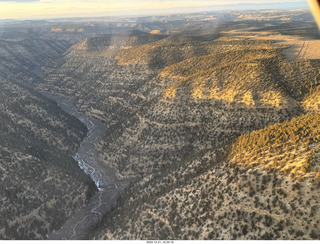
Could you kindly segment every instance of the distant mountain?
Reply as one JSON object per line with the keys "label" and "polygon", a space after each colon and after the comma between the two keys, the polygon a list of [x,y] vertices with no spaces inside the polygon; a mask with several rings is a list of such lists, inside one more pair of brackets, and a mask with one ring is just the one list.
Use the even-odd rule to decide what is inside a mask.
{"label": "distant mountain", "polygon": [[[268,4],[270,3],[252,3],[234,4],[210,5],[203,7],[205,6],[199,6],[174,8],[165,10],[161,10],[163,15],[165,13],[169,14],[178,13],[188,13],[203,12],[205,8],[205,12],[212,11],[234,11],[257,10],[279,10],[284,9],[282,10],[295,9],[308,9],[308,5],[306,1],[302,1],[300,2],[283,2]],[[140,14],[144,14],[146,15],[151,13],[151,12],[155,14],[160,14],[160,10],[154,10],[152,11],[145,11],[140,13]]]}
{"label": "distant mountain", "polygon": [[287,2],[271,3],[273,4],[267,3],[248,3],[236,4],[213,6],[208,7],[208,9],[213,10],[240,10],[238,11],[247,10],[274,10],[281,9],[285,10],[286,9],[307,9],[308,5],[306,1],[302,1],[300,2]]}

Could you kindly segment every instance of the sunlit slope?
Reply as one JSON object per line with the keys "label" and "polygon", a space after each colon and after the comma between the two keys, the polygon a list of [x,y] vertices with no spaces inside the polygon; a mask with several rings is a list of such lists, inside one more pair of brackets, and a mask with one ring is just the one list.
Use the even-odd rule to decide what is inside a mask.
{"label": "sunlit slope", "polygon": [[[283,57],[282,52],[283,46],[275,45],[270,41],[257,41],[225,39],[225,38],[220,41],[216,41],[215,46],[219,51],[212,54],[189,59],[163,69],[159,74],[163,77],[167,77],[179,80],[163,92],[165,97],[174,97],[179,88],[187,87],[192,95],[193,99],[219,99],[228,102],[233,102],[250,106],[262,106],[285,107],[296,106],[296,99],[300,99],[309,89],[314,83],[314,78],[317,74],[317,67],[308,61],[290,63]],[[225,47],[229,47],[224,52]]]}
{"label": "sunlit slope", "polygon": [[283,56],[282,51],[287,46],[281,45],[275,45],[272,41],[250,40],[243,38],[228,37],[214,38],[210,41],[194,40],[190,37],[169,37],[156,42],[132,48],[128,50],[122,50],[117,56],[119,65],[147,65],[158,70],[162,79],[168,80],[167,87],[163,92],[164,98],[174,98],[179,90],[185,90],[189,91],[193,99],[214,99],[224,101],[229,103],[233,102],[247,106],[274,107],[291,107],[297,106],[296,99],[300,99],[309,92],[310,88],[318,84],[316,77],[319,72],[317,66],[317,61],[300,61],[290,62]]}
{"label": "sunlit slope", "polygon": [[258,168],[279,173],[301,181],[308,179],[319,184],[320,180],[319,154],[320,150],[319,144],[320,140],[320,114],[316,113],[313,113],[301,116],[280,124],[271,125],[261,130],[255,131],[249,134],[246,134],[238,138],[232,147],[232,152],[230,156],[232,162],[243,166],[247,168]]}
{"label": "sunlit slope", "polygon": [[320,107],[320,87],[318,86],[310,90],[310,92],[305,97],[303,100],[303,105],[306,110],[311,111],[319,111]]}
{"label": "sunlit slope", "polygon": [[83,206],[87,198],[95,189],[88,176],[83,173],[72,157],[86,133],[86,128],[79,121],[64,113],[53,103],[7,80],[0,78],[0,116],[1,120],[0,131],[0,170],[1,174],[0,197],[0,239],[44,239],[46,234],[60,227],[69,216],[76,210]]}
{"label": "sunlit slope", "polygon": [[296,239],[316,239],[320,237],[317,230],[320,217],[317,200],[320,190],[313,185],[298,183],[278,174],[259,169],[254,167],[249,170],[237,164],[227,163],[228,147],[224,147],[201,155],[195,155],[187,160],[181,162],[175,161],[173,166],[163,168],[162,172],[156,172],[145,177],[140,181],[134,184],[123,194],[114,211],[108,213],[90,237],[96,239],[125,239],[152,239],[213,240],[217,239],[260,240],[279,239],[283,240]]}

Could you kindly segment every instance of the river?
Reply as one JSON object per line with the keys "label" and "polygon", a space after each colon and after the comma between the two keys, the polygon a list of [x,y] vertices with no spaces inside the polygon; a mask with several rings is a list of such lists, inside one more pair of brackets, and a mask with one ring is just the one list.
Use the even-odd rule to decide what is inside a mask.
{"label": "river", "polygon": [[68,219],[66,223],[58,230],[47,235],[47,239],[55,240],[59,240],[63,239],[68,240],[77,240],[85,238],[90,228],[100,220],[102,216],[114,206],[119,195],[127,185],[129,181],[122,181],[118,180],[113,169],[109,168],[102,163],[95,148],[96,143],[100,141],[106,132],[106,126],[101,121],[90,118],[83,113],[79,112],[72,100],[71,101],[45,91],[41,91],[40,93],[56,102],[59,107],[66,112],[80,120],[88,129],[87,135],[81,143],[77,152],[74,156],[74,158],[82,169],[92,178],[99,190],[91,197],[86,205]]}

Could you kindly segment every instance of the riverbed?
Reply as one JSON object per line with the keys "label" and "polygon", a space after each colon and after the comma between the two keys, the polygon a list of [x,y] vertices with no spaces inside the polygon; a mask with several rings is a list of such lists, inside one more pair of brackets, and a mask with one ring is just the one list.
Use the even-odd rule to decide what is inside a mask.
{"label": "riverbed", "polygon": [[79,112],[72,100],[68,100],[56,95],[54,95],[46,91],[41,91],[40,93],[55,102],[61,109],[80,120],[87,127],[88,131],[87,135],[81,143],[79,149],[73,157],[78,163],[79,167],[84,170],[84,172],[90,176],[97,186],[98,190],[89,200],[86,206],[82,208],[68,219],[66,223],[59,229],[47,235],[47,239],[55,240],[59,240],[63,239],[68,240],[78,240],[86,237],[90,228],[100,220],[102,216],[114,206],[119,195],[127,185],[127,181],[122,181],[118,180],[113,169],[109,168],[103,164],[99,158],[95,145],[102,139],[106,131],[106,126],[101,121],[90,118],[83,113]]}

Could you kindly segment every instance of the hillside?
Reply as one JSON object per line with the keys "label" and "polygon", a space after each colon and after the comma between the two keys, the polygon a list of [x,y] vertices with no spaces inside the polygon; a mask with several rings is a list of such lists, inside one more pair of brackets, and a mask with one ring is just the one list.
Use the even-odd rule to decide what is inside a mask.
{"label": "hillside", "polygon": [[232,162],[247,168],[258,168],[279,173],[286,176],[290,176],[293,180],[302,181],[306,180],[319,184],[319,180],[320,174],[318,174],[319,168],[319,149],[318,145],[320,140],[319,133],[319,123],[320,115],[317,113],[311,113],[282,123],[269,126],[261,130],[250,133],[239,137],[232,147],[232,151],[230,157]]}
{"label": "hillside", "polygon": [[[282,57],[278,47],[269,42],[263,42],[233,41],[227,38],[208,41],[193,41],[189,38],[177,38],[169,37],[164,39],[125,50],[120,50],[117,55],[102,57],[98,55],[83,56],[83,50],[76,51],[73,47],[67,54],[66,61],[55,69],[48,69],[45,82],[38,85],[38,89],[50,90],[68,97],[75,97],[75,102],[79,109],[88,115],[102,120],[110,128],[105,137],[98,145],[101,153],[101,159],[117,171],[119,178],[128,178],[151,173],[159,170],[166,165],[171,165],[176,160],[181,160],[197,152],[210,149],[218,145],[229,141],[245,132],[262,128],[269,124],[280,122],[297,115],[301,112],[295,100],[282,89],[277,81],[272,83],[272,71],[265,66],[271,66],[273,58]],[[241,79],[244,85],[254,92],[259,91],[257,87],[261,86],[260,92],[265,91],[269,88],[271,95],[264,99],[271,103],[277,94],[283,95],[282,106],[262,106],[258,103],[254,106],[230,106],[232,101],[227,102],[215,97],[205,97],[201,99],[195,99],[190,92],[191,81],[197,84],[194,79],[181,87],[174,98],[167,97],[162,94],[181,81],[177,78],[162,75],[172,66],[160,70],[152,65],[150,60],[155,63],[165,65],[182,62],[194,62],[205,69],[216,68],[215,64],[219,63],[218,68],[224,65],[233,75],[233,85]],[[242,77],[238,72],[249,73],[242,67],[249,67],[253,63],[257,64],[252,66],[252,73],[258,74],[252,78],[252,83],[245,82],[250,75]],[[229,62],[235,53],[246,54],[249,59],[241,58],[237,67],[233,62]],[[208,62],[208,67],[194,60],[215,60],[206,58],[210,55],[216,55],[216,62]],[[155,45],[159,50],[160,56],[155,55],[153,51],[142,52],[140,48],[148,48]],[[226,51],[218,60],[220,47],[225,47]],[[121,60],[122,55],[130,62],[124,65]],[[256,76],[262,77],[257,84],[253,86]],[[261,52],[261,59],[254,58],[254,54]],[[269,85],[274,85],[274,95]],[[242,92],[243,87],[239,86],[237,90]],[[231,92],[230,88],[226,87],[225,92]],[[177,59],[173,58],[171,54],[177,55]],[[133,61],[130,57],[137,57]],[[270,60],[263,61],[263,57]],[[270,48],[271,55],[267,53]],[[226,57],[224,62],[221,57]]]}
{"label": "hillside", "polygon": [[320,105],[320,94],[319,86],[313,88],[311,88],[309,93],[305,97],[303,100],[303,105],[306,110],[313,111],[319,111]]}
{"label": "hillside", "polygon": [[0,40],[0,55],[1,53],[0,68],[1,76],[7,79],[22,83],[30,84],[39,81],[39,76],[43,76],[42,75],[41,67],[46,65],[52,60],[54,60],[61,56],[71,45],[70,43],[64,40],[57,40],[57,41],[38,39],[26,39],[16,42],[6,41]]}
{"label": "hillside", "polygon": [[[306,12],[270,13],[259,12],[246,17],[236,13],[224,15],[229,21],[218,23],[213,20],[213,14],[191,15],[179,24],[171,24],[180,16],[156,17],[165,28],[160,30],[152,28],[149,33],[133,30],[121,33],[111,33],[89,37],[56,55],[49,52],[50,62],[40,62],[31,60],[25,63],[35,64],[42,72],[30,72],[31,66],[22,66],[24,60],[9,58],[5,64],[12,68],[6,77],[15,72],[14,80],[18,82],[32,82],[35,90],[50,92],[72,101],[77,108],[91,118],[98,119],[106,125],[107,129],[101,140],[94,145],[101,162],[114,170],[119,180],[131,183],[120,197],[116,205],[102,218],[92,228],[87,239],[202,239],[319,239],[320,214],[318,209],[319,183],[319,117],[317,113],[319,100],[319,60],[286,59],[285,52],[289,46],[266,39],[255,39],[231,30],[268,30],[273,35],[288,27],[287,20],[278,23],[279,18],[296,16],[300,22]],[[14,100],[3,99],[8,126],[3,128],[6,143],[1,154],[18,155],[21,163],[30,154],[29,158],[50,163],[50,170],[60,176],[61,165],[56,157],[65,157],[64,162],[71,162],[70,157],[85,133],[81,124],[63,113],[48,107],[42,109],[42,99],[21,87],[14,85],[3,92]],[[86,195],[90,195],[90,184],[85,176],[78,175],[78,169],[71,168],[67,178],[56,180],[69,186],[70,196],[61,215],[66,216],[83,203]],[[39,150],[24,151],[24,147],[9,141],[11,131],[22,136],[31,130],[24,138],[30,138]],[[305,28],[300,25],[296,32],[291,25],[289,34],[316,38],[311,27]],[[29,95],[32,103],[40,104],[38,109],[17,104],[27,104]],[[150,19],[146,17],[139,26],[147,26]],[[26,92],[24,96],[13,95],[15,90]],[[31,74],[20,80],[25,69]],[[7,80],[3,79],[4,88],[10,86]],[[64,198],[64,189],[56,191]],[[100,197],[97,207],[103,205]],[[25,123],[19,116],[29,119]],[[46,112],[46,116],[35,116]],[[81,185],[77,191],[72,188]],[[24,50],[31,48],[23,45]],[[267,25],[262,19],[267,18]]]}
{"label": "hillside", "polygon": [[137,31],[126,31],[116,35],[109,34],[93,37],[87,38],[73,47],[78,51],[82,51],[84,53],[90,53],[94,52],[96,56],[97,55],[101,55],[101,52],[108,51],[118,50],[123,49],[128,49],[137,46],[152,42],[157,41],[164,38],[165,36],[155,34],[151,34],[136,30]]}
{"label": "hillside", "polygon": [[0,199],[1,203],[0,214],[0,239],[44,239],[45,235],[58,228],[76,211],[83,206],[88,198],[93,194],[95,187],[90,178],[82,172],[72,157],[86,133],[86,127],[78,121],[60,110],[56,105],[33,92],[5,79],[0,78],[0,115],[1,119],[0,134],[0,168],[1,174]]}
{"label": "hillside", "polygon": [[161,40],[147,44],[138,46],[128,50],[124,50],[118,53],[117,57],[118,64],[123,65],[146,65],[152,69],[156,69],[163,68],[194,56],[199,56],[211,53],[212,49],[210,44],[212,40],[220,36],[211,34],[208,43],[205,41],[201,41],[202,38],[208,39],[204,37],[195,38],[190,36],[180,35],[173,35]]}
{"label": "hillside", "polygon": [[[237,39],[229,36],[201,43],[208,51],[188,53],[188,44],[172,43],[161,50],[157,56],[150,46],[158,48],[161,41],[119,52],[117,65],[129,67],[134,66],[138,67],[147,65],[150,69],[156,71],[158,84],[162,85],[157,97],[146,97],[148,102],[132,116],[122,120],[106,136],[100,147],[106,162],[118,171],[120,177],[141,177],[127,191],[113,211],[108,214],[88,238],[102,239],[319,239],[317,232],[319,217],[316,200],[319,193],[317,182],[317,155],[316,146],[318,114],[304,115],[288,122],[284,121],[303,113],[301,103],[311,96],[310,89],[316,89],[317,85],[318,62],[309,60],[290,62],[286,60],[282,53],[282,49],[287,47],[277,45],[271,41],[257,41]],[[241,156],[232,151],[229,146],[218,148],[223,144],[230,145],[240,134],[256,130],[260,133],[260,128],[270,137],[266,139],[272,150],[264,148],[254,140],[247,140],[258,149],[257,154],[264,152],[263,158],[254,158],[255,150],[248,146],[246,155],[243,146],[238,150],[246,156]],[[294,135],[295,141],[300,142],[293,146],[281,137],[281,129]],[[273,169],[264,166],[274,154],[283,161],[274,160]],[[270,128],[280,137],[280,141],[274,138]],[[171,56],[176,50],[180,54],[175,58]],[[241,144],[244,136],[238,139]],[[281,152],[282,147],[289,149]]]}
{"label": "hillside", "polygon": [[[297,106],[295,99],[299,100],[308,93],[310,88],[317,85],[318,62],[315,60],[311,61],[289,62],[283,57],[282,50],[287,47],[283,45],[274,45],[274,42],[266,40],[252,40],[241,38],[232,37],[221,37],[212,41],[193,42],[169,44],[163,46],[155,44],[144,45],[119,54],[119,64],[146,64],[152,67],[154,63],[163,68],[159,72],[160,78],[174,80],[163,92],[165,97],[174,98],[177,92],[185,89],[190,90],[193,99],[208,99],[221,100],[230,103],[234,102],[248,106],[268,107],[286,107]],[[172,55],[176,55],[175,59]]]}
{"label": "hillside", "polygon": [[319,188],[305,183],[297,183],[278,174],[252,168],[248,170],[235,164],[224,161],[229,151],[223,147],[192,159],[180,162],[176,160],[173,167],[165,168],[160,172],[148,175],[130,187],[120,199],[118,204],[113,211],[106,215],[103,222],[97,225],[89,238],[113,240],[126,240],[130,239],[147,240],[153,239],[180,240],[265,240],[275,239],[280,240],[318,239],[319,212],[318,207],[318,200]]}

